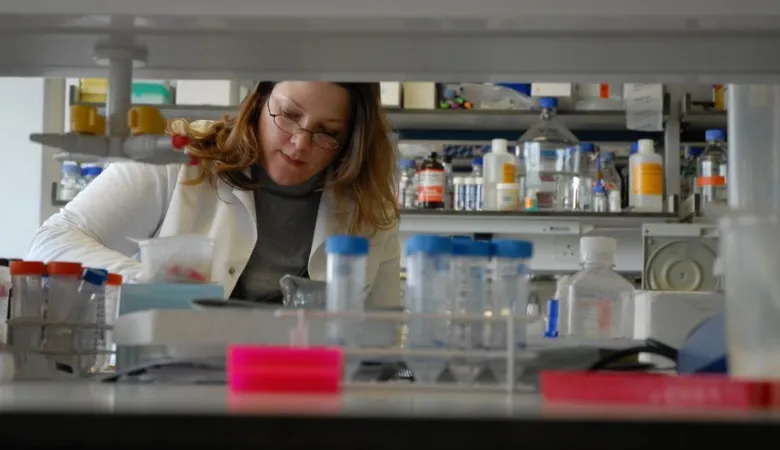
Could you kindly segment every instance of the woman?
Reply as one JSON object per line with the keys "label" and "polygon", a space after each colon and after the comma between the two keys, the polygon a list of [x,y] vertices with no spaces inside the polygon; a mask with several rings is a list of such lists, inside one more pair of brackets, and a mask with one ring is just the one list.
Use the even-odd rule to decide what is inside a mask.
{"label": "woman", "polygon": [[197,166],[160,166],[115,162],[60,212],[45,222],[35,235],[27,259],[79,261],[88,266],[105,268],[131,279],[140,273],[140,263],[131,257],[138,251],[132,240],[192,233],[208,235],[216,242],[212,280],[223,284],[225,296],[272,302],[280,301],[279,278],[285,274],[307,275],[313,280],[324,280],[326,267],[325,239],[332,234],[359,234],[370,238],[367,280],[367,307],[391,307],[400,304],[398,212],[392,188],[396,157],[379,101],[379,89],[376,83],[261,82],[243,103],[237,117],[207,124],[173,121],[171,130],[190,137],[190,152],[201,160]]}

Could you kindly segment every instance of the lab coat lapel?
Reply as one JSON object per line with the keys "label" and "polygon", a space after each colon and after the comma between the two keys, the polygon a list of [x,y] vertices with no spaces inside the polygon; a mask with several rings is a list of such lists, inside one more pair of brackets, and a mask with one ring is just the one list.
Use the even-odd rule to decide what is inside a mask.
{"label": "lab coat lapel", "polygon": [[326,268],[325,247],[325,242],[328,236],[338,233],[333,197],[331,192],[326,190],[322,195],[318,212],[308,263],[308,269],[309,277],[313,280],[324,281]]}

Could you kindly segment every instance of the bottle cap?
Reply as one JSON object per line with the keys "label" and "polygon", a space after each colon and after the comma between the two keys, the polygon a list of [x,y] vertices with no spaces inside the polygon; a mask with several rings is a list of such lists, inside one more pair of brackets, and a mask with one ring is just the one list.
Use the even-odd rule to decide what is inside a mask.
{"label": "bottle cap", "polygon": [[121,285],[123,282],[123,276],[119,274],[115,273],[109,273],[106,282],[107,285],[116,286]]}
{"label": "bottle cap", "polygon": [[629,154],[632,155],[637,153],[638,149],[638,142],[633,142],[630,146]]}
{"label": "bottle cap", "polygon": [[327,237],[326,244],[326,253],[331,253],[335,254],[356,256],[367,255],[369,252],[369,243],[368,239],[359,236],[341,235]]}
{"label": "bottle cap", "polygon": [[687,155],[692,158],[696,158],[700,156],[704,151],[704,147],[693,146],[695,147],[688,147],[687,151]]}
{"label": "bottle cap", "polygon": [[82,276],[82,280],[88,283],[92,284],[96,286],[102,286],[106,281],[108,277],[108,273],[105,269],[91,268],[85,268]]}
{"label": "bottle cap", "polygon": [[80,263],[72,262],[66,262],[55,261],[49,262],[46,266],[46,271],[49,276],[63,276],[80,277],[82,273],[83,268]]}
{"label": "bottle cap", "polygon": [[709,142],[714,141],[725,141],[725,130],[721,129],[711,129],[705,131],[705,140]]}
{"label": "bottle cap", "polygon": [[483,158],[481,157],[476,157],[472,159],[472,166],[476,166],[480,167],[483,166]]}
{"label": "bottle cap", "polygon": [[614,265],[617,251],[617,240],[609,237],[599,237],[589,236],[580,238],[580,258],[582,262],[593,262]]}
{"label": "bottle cap", "polygon": [[491,253],[491,246],[488,241],[453,239],[452,246],[452,253],[454,256],[489,257]]}
{"label": "bottle cap", "polygon": [[541,108],[557,108],[558,104],[558,99],[555,97],[541,97],[539,100],[539,104]]}
{"label": "bottle cap", "polygon": [[532,257],[533,251],[533,244],[529,241],[506,239],[493,240],[491,244],[492,256],[500,258],[518,258],[527,259]]}
{"label": "bottle cap", "polygon": [[45,274],[45,263],[38,261],[11,261],[9,268],[11,275],[18,275],[22,276],[29,275],[39,275],[41,276]]}
{"label": "bottle cap", "polygon": [[493,139],[491,143],[492,153],[508,153],[508,141],[505,139]]}
{"label": "bottle cap", "polygon": [[580,151],[586,153],[594,153],[596,149],[595,145],[592,143],[581,143],[580,146]]}
{"label": "bottle cap", "polygon": [[409,255],[416,253],[421,253],[429,255],[435,255],[452,254],[452,240],[444,237],[432,235],[413,235],[406,240],[406,254]]}
{"label": "bottle cap", "polygon": [[649,139],[642,139],[638,141],[638,153],[645,154],[655,154],[655,149],[653,140]]}

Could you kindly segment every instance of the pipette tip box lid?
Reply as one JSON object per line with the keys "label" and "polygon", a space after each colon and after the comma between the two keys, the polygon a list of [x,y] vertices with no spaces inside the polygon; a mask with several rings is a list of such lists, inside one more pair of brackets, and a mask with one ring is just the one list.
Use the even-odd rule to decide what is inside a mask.
{"label": "pipette tip box lid", "polygon": [[342,379],[344,370],[343,353],[340,348],[320,347],[298,347],[247,345],[230,345],[227,354],[227,382],[232,393],[298,393],[335,394],[341,391]]}

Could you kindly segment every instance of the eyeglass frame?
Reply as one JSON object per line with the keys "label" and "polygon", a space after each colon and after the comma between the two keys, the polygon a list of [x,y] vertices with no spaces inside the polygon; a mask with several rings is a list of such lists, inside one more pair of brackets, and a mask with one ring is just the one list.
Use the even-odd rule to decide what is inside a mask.
{"label": "eyeglass frame", "polygon": [[[296,135],[302,132],[308,132],[312,137],[312,143],[325,150],[335,151],[340,149],[342,145],[337,139],[330,135],[309,130],[303,127],[295,120],[287,116],[283,113],[275,114],[271,111],[270,104],[270,99],[266,101],[268,112],[272,119],[276,127],[282,131],[291,135]],[[277,117],[288,121],[297,128],[297,131],[286,131],[277,121]],[[322,136],[331,140],[335,143],[335,147],[326,147],[317,142],[317,136]]]}

